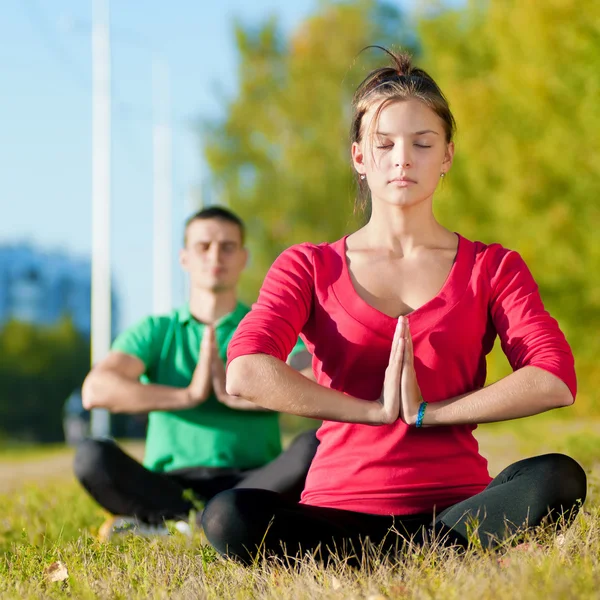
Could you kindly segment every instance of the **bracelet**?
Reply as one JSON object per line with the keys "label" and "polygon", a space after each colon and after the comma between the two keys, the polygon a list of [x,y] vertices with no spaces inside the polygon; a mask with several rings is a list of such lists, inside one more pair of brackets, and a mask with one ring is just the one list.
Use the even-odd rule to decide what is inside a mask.
{"label": "bracelet", "polygon": [[417,428],[421,428],[423,424],[423,420],[426,408],[428,404],[427,402],[423,401],[419,406],[417,417],[415,425]]}

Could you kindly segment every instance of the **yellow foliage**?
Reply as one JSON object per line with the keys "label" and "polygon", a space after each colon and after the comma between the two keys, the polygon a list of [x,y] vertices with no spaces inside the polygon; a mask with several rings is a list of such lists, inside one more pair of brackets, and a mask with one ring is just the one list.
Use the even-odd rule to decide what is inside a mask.
{"label": "yellow foliage", "polygon": [[[497,242],[521,252],[538,282],[547,307],[559,321],[575,352],[581,395],[576,412],[600,411],[600,236],[596,233],[600,218],[600,3],[589,0],[472,0],[454,10],[437,1],[424,6],[418,25],[419,64],[429,70],[449,99],[458,124],[456,161],[434,203],[439,219],[451,229],[484,242]],[[417,42],[399,12],[374,0],[326,2],[286,41],[273,21],[258,30],[237,29],[240,58],[240,93],[229,105],[226,119],[208,128],[204,148],[219,202],[226,202],[248,222],[251,256],[250,271],[243,288],[247,300],[253,300],[269,265],[283,248],[298,242],[335,240],[358,225],[360,218],[351,214],[355,186],[350,165],[348,134],[351,93],[375,60],[380,65],[382,54],[359,52],[369,44],[408,46]],[[489,358],[491,378],[502,376],[508,367],[497,350]]]}
{"label": "yellow foliage", "polygon": [[[600,224],[600,29],[600,3],[571,0],[548,0],[542,3],[517,0],[484,2],[472,1],[462,10],[439,12],[434,16],[421,18],[419,30],[423,53],[422,61],[448,96],[458,124],[456,164],[437,203],[438,215],[447,225],[472,238],[499,242],[522,253],[537,280],[548,309],[559,321],[575,352],[581,397],[576,409],[581,412],[600,411],[600,367],[597,359],[600,349],[600,238],[595,230]],[[501,359],[494,353],[490,369],[497,375],[504,373]]]}

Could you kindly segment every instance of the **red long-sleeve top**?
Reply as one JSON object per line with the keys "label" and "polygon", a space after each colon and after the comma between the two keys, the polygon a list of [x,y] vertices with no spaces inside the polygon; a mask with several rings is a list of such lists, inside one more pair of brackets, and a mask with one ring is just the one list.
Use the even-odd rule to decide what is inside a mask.
{"label": "red long-sleeve top", "polygon": [[[424,399],[431,404],[482,388],[486,378],[486,360],[497,334],[513,370],[534,365],[561,378],[575,397],[576,385],[573,355],[556,321],[545,310],[535,281],[520,255],[495,243],[489,246],[459,237],[457,255],[444,286],[434,298],[408,315],[414,347],[416,376]],[[285,360],[300,333],[313,357],[313,369],[319,384],[369,402],[380,397],[397,319],[385,315],[360,298],[353,286],[347,265],[345,238],[331,244],[300,244],[282,252],[269,271],[256,304],[240,324],[228,350],[229,362],[241,355],[263,353]],[[416,429],[399,420],[390,425],[376,426],[325,421],[317,432],[320,444],[309,472],[301,503],[375,514],[407,515],[439,510],[482,491],[490,481],[486,460],[480,455],[472,424]]]}

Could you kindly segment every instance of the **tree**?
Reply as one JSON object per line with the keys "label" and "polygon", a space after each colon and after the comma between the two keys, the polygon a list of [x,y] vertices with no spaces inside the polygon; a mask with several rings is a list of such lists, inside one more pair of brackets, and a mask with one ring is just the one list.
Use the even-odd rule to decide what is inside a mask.
{"label": "tree", "polygon": [[70,320],[64,320],[54,326],[44,327],[12,321],[6,324],[0,332],[0,429],[6,437],[49,442],[63,440],[62,422],[64,402],[72,391],[81,384],[89,368],[89,342],[78,333]]}
{"label": "tree", "polygon": [[[247,299],[253,299],[269,265],[280,251],[295,242],[335,240],[359,224],[360,216],[348,217],[354,191],[347,133],[351,92],[374,61],[381,65],[381,55],[366,53],[359,57],[360,68],[351,63],[363,47],[373,43],[417,49],[418,63],[428,69],[448,97],[458,123],[456,161],[435,201],[436,214],[449,228],[485,242],[499,242],[522,253],[539,284],[545,304],[560,323],[575,352],[581,396],[588,401],[576,404],[578,411],[600,410],[600,369],[597,364],[600,347],[600,238],[595,231],[600,222],[600,112],[597,107],[600,89],[600,3],[552,0],[541,3],[516,1],[472,0],[452,11],[439,1],[430,3],[419,22],[418,38],[408,30],[399,12],[377,2],[365,0],[345,3],[327,2],[287,40],[282,39],[274,20],[254,30],[238,26],[236,32],[240,57],[239,94],[229,105],[226,119],[208,127],[204,149],[218,197],[248,220],[252,258],[251,275],[244,288]],[[508,372],[506,362],[496,350],[489,361],[492,380]]]}
{"label": "tree", "polygon": [[[471,0],[464,9],[431,11],[420,23],[419,31],[424,63],[449,98],[458,126],[456,162],[446,182],[447,189],[437,199],[436,210],[441,220],[453,229],[486,242],[496,241],[521,252],[538,282],[545,303],[564,329],[576,355],[581,395],[587,402],[578,404],[580,411],[600,410],[600,371],[597,358],[600,353],[600,239],[596,230],[600,222],[600,110],[600,4],[570,0],[550,0],[540,3],[505,0],[501,2]],[[506,371],[496,355],[491,368],[496,377]]]}
{"label": "tree", "polygon": [[352,216],[352,204],[355,191],[349,151],[350,100],[353,90],[366,73],[373,60],[381,61],[382,54],[366,53],[359,58],[363,69],[351,66],[363,48],[371,44],[415,46],[415,40],[398,11],[389,5],[367,0],[345,3],[323,2],[319,13],[306,20],[288,41],[283,38],[274,19],[254,30],[237,24],[236,35],[239,57],[239,94],[229,105],[226,119],[206,127],[204,150],[218,198],[236,210],[248,223],[251,265],[242,290],[247,298],[254,299],[268,267],[282,250],[296,242],[334,240],[360,223],[360,215]]}

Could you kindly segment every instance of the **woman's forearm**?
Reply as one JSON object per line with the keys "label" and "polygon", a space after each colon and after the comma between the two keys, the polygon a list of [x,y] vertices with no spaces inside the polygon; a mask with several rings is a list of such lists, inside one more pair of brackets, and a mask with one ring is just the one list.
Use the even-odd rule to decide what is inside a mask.
{"label": "woman's forearm", "polygon": [[537,414],[556,408],[567,406],[573,403],[573,397],[567,386],[555,375],[536,367],[524,367],[489,386],[461,396],[440,402],[428,404],[423,421],[423,426],[431,426],[490,423],[520,418]]}
{"label": "woman's forearm", "polygon": [[227,372],[227,393],[233,396],[239,397],[272,410],[315,419],[375,425],[384,424],[382,405],[378,402],[355,398],[317,384],[293,369],[281,360],[265,354],[237,356],[229,365]]}

